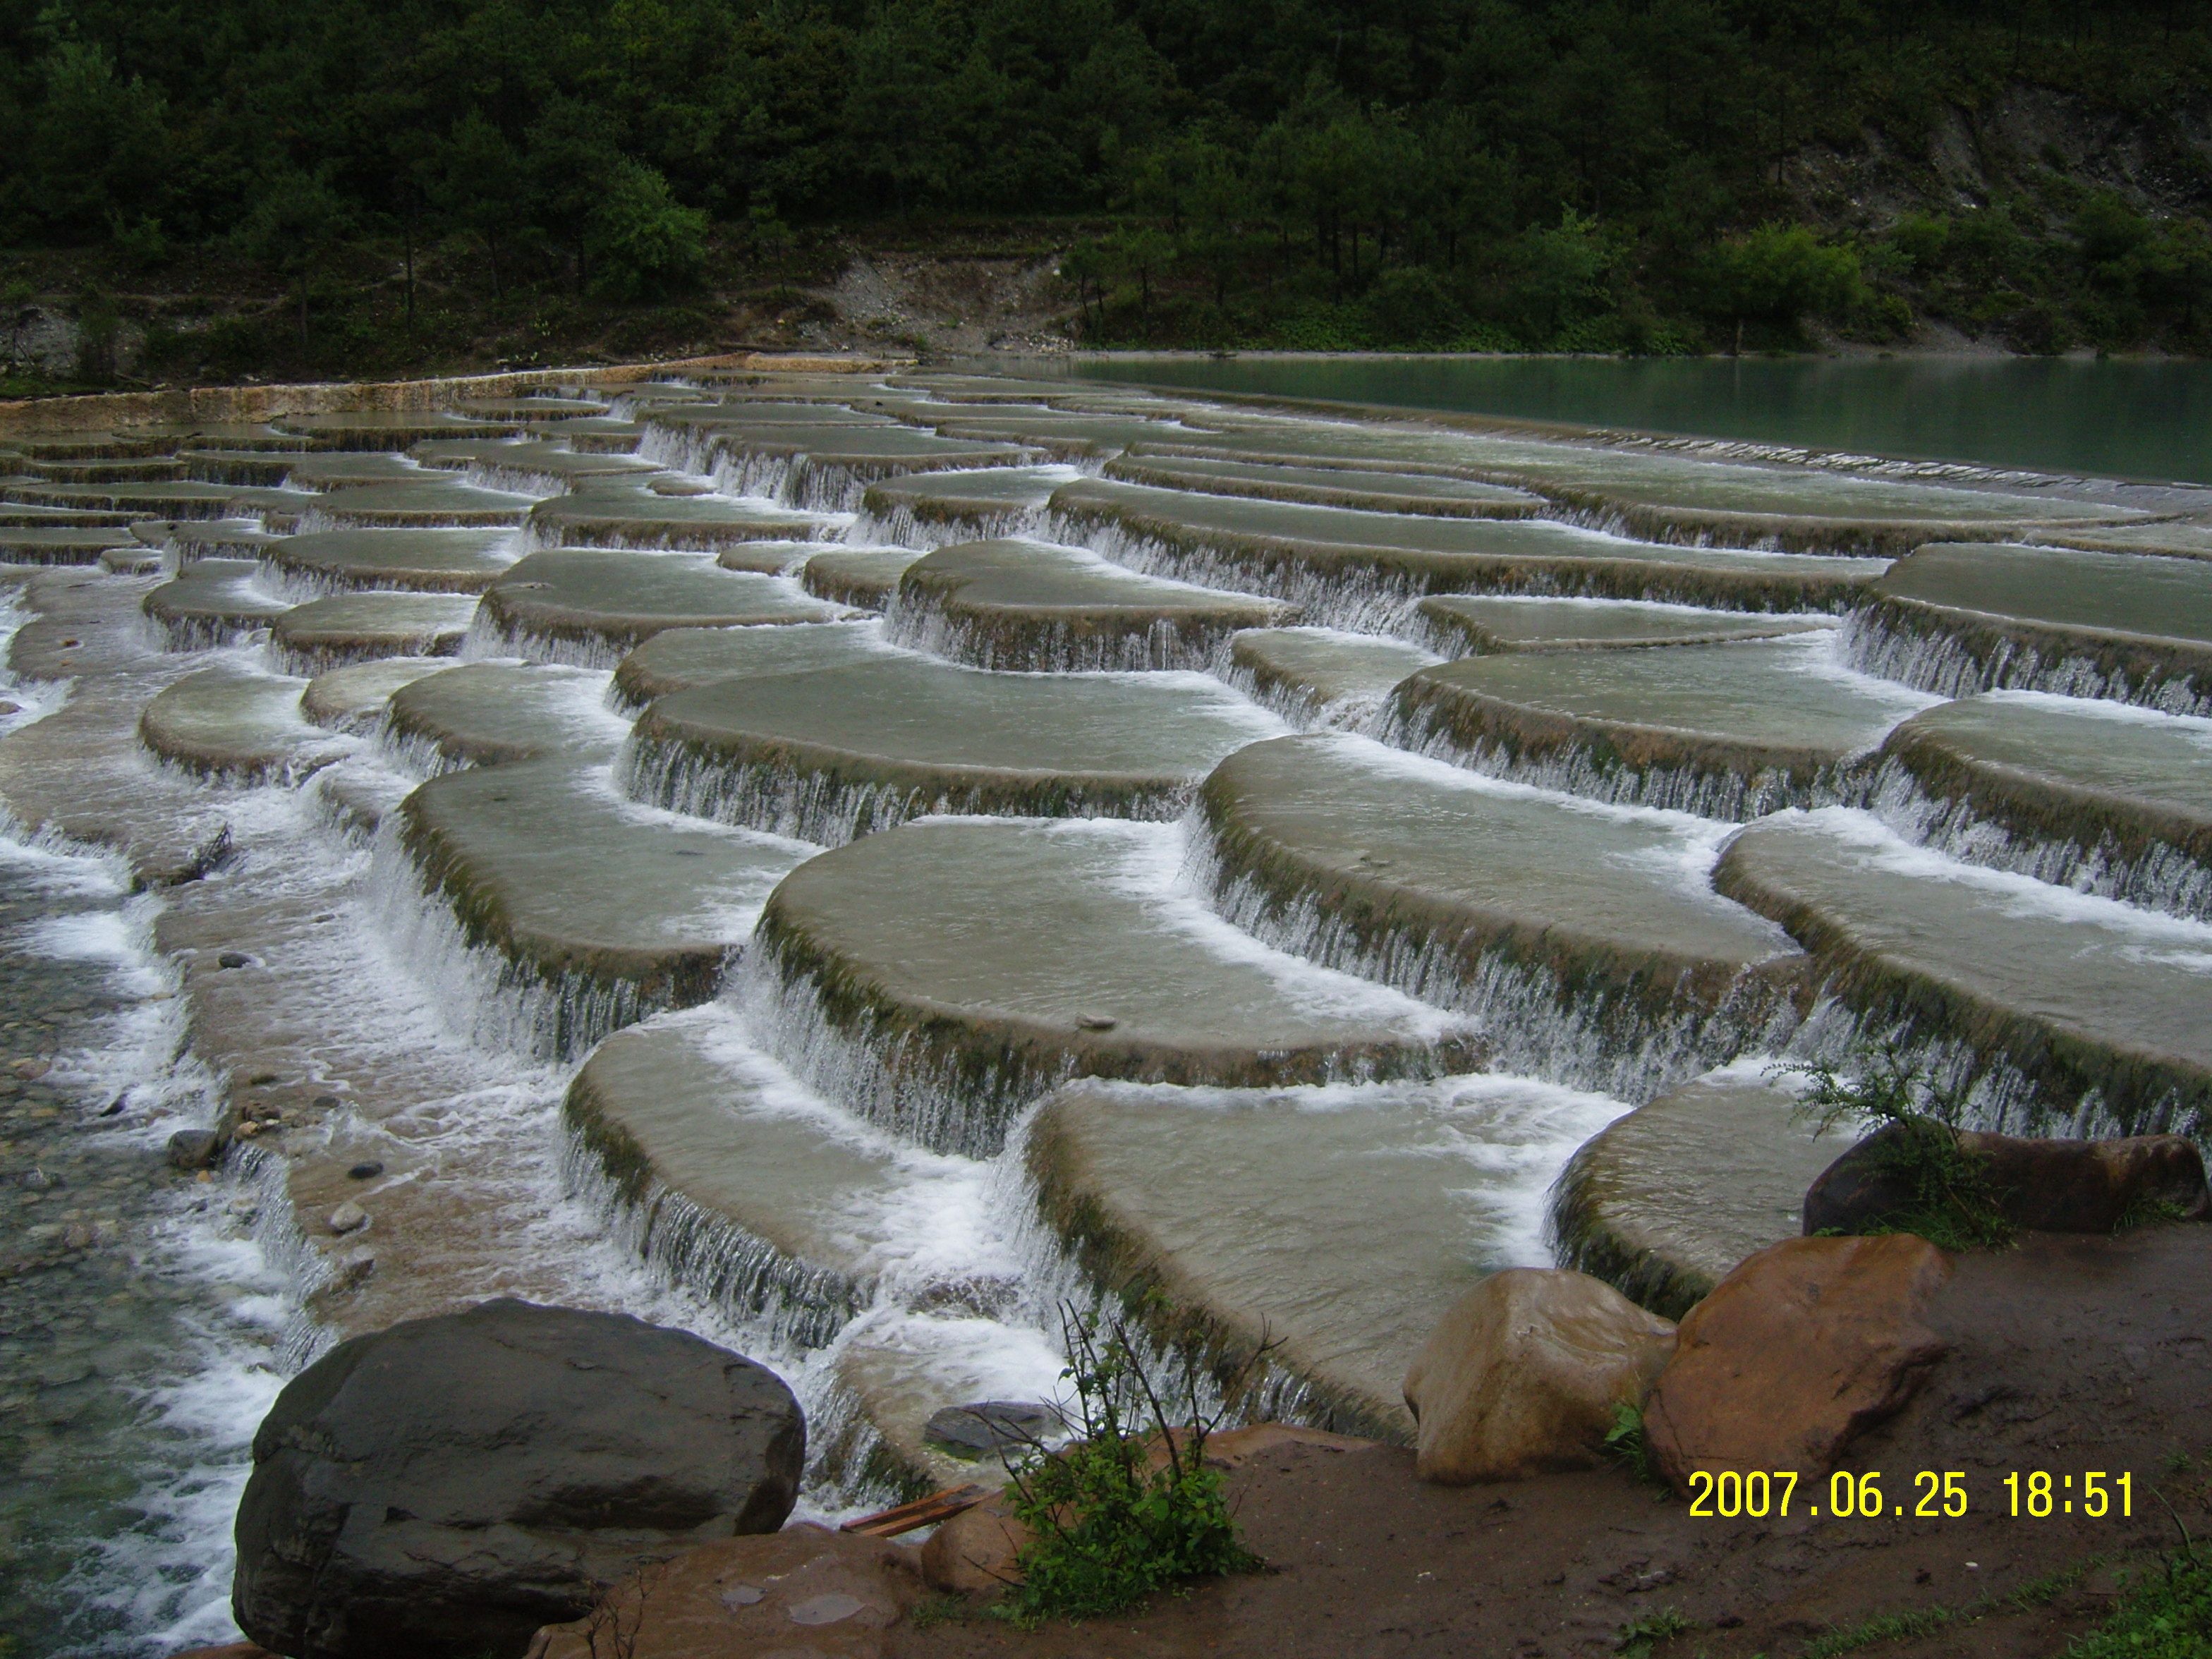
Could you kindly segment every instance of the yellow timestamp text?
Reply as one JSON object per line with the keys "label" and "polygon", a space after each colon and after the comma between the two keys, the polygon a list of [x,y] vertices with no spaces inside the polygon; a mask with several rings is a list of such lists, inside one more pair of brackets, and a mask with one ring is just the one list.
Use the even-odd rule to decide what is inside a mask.
{"label": "yellow timestamp text", "polygon": [[[1912,1475],[1910,1498],[1885,1498],[1881,1470],[1862,1472],[1838,1471],[1829,1477],[1824,1493],[1815,1482],[1807,1486],[1804,1514],[1810,1516],[1956,1518],[1968,1515],[1972,1505],[1964,1471],[1921,1471]],[[2002,1480],[2013,1517],[2045,1518],[2055,1515],[2132,1517],[2132,1473],[2098,1470],[2058,1474],[2039,1470],[2008,1474]],[[1802,1481],[1797,1471],[1692,1471],[1688,1478],[1692,1516],[1721,1517],[1787,1517]]]}

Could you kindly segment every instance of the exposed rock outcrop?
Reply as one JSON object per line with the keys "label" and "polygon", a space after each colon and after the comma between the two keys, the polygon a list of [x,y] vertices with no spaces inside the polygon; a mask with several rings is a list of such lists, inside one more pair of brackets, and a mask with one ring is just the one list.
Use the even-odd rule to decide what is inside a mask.
{"label": "exposed rock outcrop", "polygon": [[529,1659],[877,1659],[889,1651],[886,1638],[923,1592],[915,1552],[883,1541],[801,1525],[769,1536],[738,1538],[702,1547],[620,1583],[599,1607],[580,1620],[541,1630],[528,1649]]}

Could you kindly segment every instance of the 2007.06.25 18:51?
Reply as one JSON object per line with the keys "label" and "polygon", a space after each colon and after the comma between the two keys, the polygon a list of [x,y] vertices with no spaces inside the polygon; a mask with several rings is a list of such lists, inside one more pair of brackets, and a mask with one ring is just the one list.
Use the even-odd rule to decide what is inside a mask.
{"label": "2007.06.25 18:51", "polygon": [[[1701,1516],[1786,1516],[1801,1476],[1793,1471],[1740,1473],[1692,1471],[1691,1515]],[[2047,1471],[2007,1474],[2003,1482],[2011,1496],[2010,1515],[2040,1518],[2057,1513],[2075,1514],[2075,1476],[2052,1477]],[[1839,1470],[1829,1478],[1826,1511],[1832,1517],[1905,1516],[1905,1504],[1885,1504],[1880,1485],[1881,1470],[1857,1474]],[[1909,1512],[1918,1518],[1964,1516],[1970,1506],[1963,1471],[1921,1471],[1912,1478],[1918,1494]],[[2092,1470],[2080,1475],[2081,1513],[2094,1519],[2112,1513],[2113,1495],[2118,1494],[2119,1516],[2132,1517],[2132,1473]],[[1823,1506],[1809,1504],[1806,1514],[1819,1516]]]}

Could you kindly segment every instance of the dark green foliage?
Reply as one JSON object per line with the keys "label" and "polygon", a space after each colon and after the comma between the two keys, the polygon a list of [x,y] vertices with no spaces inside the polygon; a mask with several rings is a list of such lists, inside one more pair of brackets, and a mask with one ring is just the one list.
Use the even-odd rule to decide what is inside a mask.
{"label": "dark green foliage", "polygon": [[702,273],[707,216],[676,202],[663,175],[635,161],[623,161],[612,169],[591,210],[589,238],[597,269],[592,284],[598,292],[626,301],[655,299],[697,284]]}
{"label": "dark green foliage", "polygon": [[1882,1217],[1877,1231],[1914,1234],[1948,1251],[2002,1249],[2012,1243],[2017,1230],[2008,1218],[1984,1158],[1961,1147],[1957,1133],[1958,1103],[1930,1083],[1921,1071],[1893,1051],[1870,1048],[1857,1057],[1857,1072],[1848,1076],[1830,1063],[1795,1063],[1774,1069],[1805,1077],[1810,1085],[1798,1110],[1817,1134],[1844,1123],[1875,1130],[1877,1168],[1910,1195],[1897,1210]]}
{"label": "dark green foliage", "polygon": [[1825,245],[1807,226],[1768,223],[1743,237],[1725,241],[1715,255],[1709,289],[1712,303],[1740,327],[1748,320],[1788,328],[1809,313],[1840,320],[1862,301],[1865,293],[1859,258],[1851,250]]}
{"label": "dark green foliage", "polygon": [[[1195,1364],[1187,1370],[1173,1413],[1163,1404],[1121,1320],[1079,1316],[1070,1309],[1063,1322],[1071,1364],[1063,1374],[1076,1388],[1081,1415],[1075,1442],[1054,1454],[1033,1456],[1012,1474],[1012,1510],[1035,1536],[1017,1557],[1024,1578],[1002,1604],[1007,1617],[1029,1625],[1050,1618],[1077,1620],[1111,1614],[1137,1605],[1158,1591],[1205,1577],[1256,1571],[1263,1563],[1239,1543],[1218,1471],[1205,1465],[1205,1445],[1212,1424],[1198,1407]],[[1165,1448],[1160,1468],[1150,1466],[1148,1441]]]}
{"label": "dark green foliage", "polygon": [[[2024,347],[2212,346],[2212,169],[2201,148],[2212,69],[2206,0],[2147,0],[1995,13],[1981,0],[1420,0],[1380,9],[1336,0],[0,0],[0,242],[107,249],[112,274],[164,269],[234,236],[283,287],[310,331],[301,358],[341,357],[347,329],[404,333],[416,354],[508,330],[498,314],[443,325],[417,307],[417,247],[466,247],[472,302],[653,303],[712,281],[764,282],[813,228],[961,216],[1088,215],[1064,273],[1093,343],[1654,351],[1798,347],[1815,325],[1875,342],[1904,337],[1924,317]],[[394,287],[393,320],[340,302],[357,282]],[[2080,182],[2090,149],[2116,156],[2127,195]],[[1891,224],[1899,195],[1931,205]],[[1956,182],[1966,152],[1987,187]]]}

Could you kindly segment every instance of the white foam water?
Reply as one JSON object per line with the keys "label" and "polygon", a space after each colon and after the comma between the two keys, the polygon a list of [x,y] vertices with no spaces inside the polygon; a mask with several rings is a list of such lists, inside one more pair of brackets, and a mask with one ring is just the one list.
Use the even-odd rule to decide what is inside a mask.
{"label": "white foam water", "polygon": [[2007,639],[1996,639],[1984,651],[1933,620],[1921,629],[1903,626],[1878,609],[1862,609],[1846,619],[1841,643],[1850,664],[1868,673],[1946,698],[1959,698],[1995,690],[2030,690],[2079,699],[2101,699],[2128,703],[2171,715],[2212,717],[2212,692],[2188,675],[2148,674],[2139,680],[2082,656],[2050,655]]}

